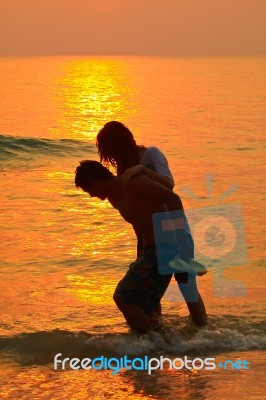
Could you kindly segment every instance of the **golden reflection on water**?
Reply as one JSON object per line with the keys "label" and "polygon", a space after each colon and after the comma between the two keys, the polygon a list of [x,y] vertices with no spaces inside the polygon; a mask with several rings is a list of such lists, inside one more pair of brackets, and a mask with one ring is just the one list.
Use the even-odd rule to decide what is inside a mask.
{"label": "golden reflection on water", "polygon": [[51,128],[52,132],[63,130],[66,136],[75,139],[88,139],[94,142],[96,135],[99,130],[107,121],[116,119],[123,120],[127,119],[128,115],[136,112],[136,108],[134,95],[134,91],[131,86],[130,74],[127,68],[126,62],[122,60],[106,59],[73,59],[64,65],[63,72],[60,78],[56,81],[55,85],[56,93],[53,99],[55,104],[54,107],[60,109],[61,113],[58,117],[58,124],[57,128]]}
{"label": "golden reflection on water", "polygon": [[[36,58],[19,60],[11,59],[5,65],[1,86],[5,103],[4,112],[6,117],[0,121],[2,134],[56,138],[82,139],[94,144],[96,134],[105,122],[116,118],[126,123],[133,117],[129,125],[139,143],[159,146],[167,156],[176,181],[176,193],[186,185],[207,202],[204,173],[211,172],[217,175],[212,190],[217,199],[235,181],[240,189],[227,200],[242,203],[245,223],[249,260],[247,266],[225,270],[225,278],[238,279],[248,287],[248,296],[242,299],[214,298],[212,291],[213,285],[211,272],[200,280],[201,290],[207,303],[208,313],[239,316],[243,325],[251,324],[251,318],[263,319],[264,264],[262,238],[265,234],[263,176],[263,123],[265,114],[262,91],[265,62],[256,64],[256,60],[171,60],[135,61],[131,64],[121,59],[43,59]],[[126,323],[112,300],[113,290],[126,271],[127,260],[135,260],[134,234],[109,203],[95,200],[75,189],[73,182],[74,171],[79,159],[75,152],[69,157],[61,157],[63,150],[52,161],[41,153],[36,169],[29,158],[25,171],[16,165],[5,173],[1,202],[2,238],[1,325],[1,335],[11,336],[27,332],[51,331],[56,328],[63,330],[114,333],[127,332]],[[236,392],[243,390],[250,397],[260,386],[262,371],[255,382],[252,374],[240,373],[228,379],[228,385],[224,385],[225,371],[210,374],[193,371],[188,375],[166,370],[151,377],[120,372],[115,378],[110,371],[96,372],[70,371],[55,373],[50,366],[23,367],[9,364],[1,367],[1,378],[4,382],[1,398],[64,398],[68,399],[109,398],[124,399],[181,398],[228,397],[228,387],[234,387]],[[211,206],[205,203],[198,204],[182,194],[186,208]],[[246,357],[258,372],[260,356],[249,353]],[[163,308],[165,314],[176,315],[176,306],[164,301]],[[188,314],[182,305],[178,309],[181,318]]]}
{"label": "golden reflection on water", "polygon": [[136,390],[134,380],[130,381],[123,371],[113,376],[110,370],[98,372],[92,369],[88,371],[70,371],[59,371],[56,373],[49,368],[45,369],[39,366],[34,366],[23,368],[14,367],[10,368],[7,363],[3,372],[4,377],[13,373],[16,378],[16,386],[12,380],[1,388],[1,394],[3,399],[20,399],[25,400],[32,398],[54,399],[58,397],[65,399],[88,400],[86,399],[98,400],[106,398],[121,400],[126,398],[134,400],[143,400],[157,398],[145,393],[143,389]]}
{"label": "golden reflection on water", "polygon": [[77,219],[72,225],[75,229],[76,232],[81,232],[73,238],[72,251],[69,253],[73,256],[89,255],[95,259],[99,258],[103,253],[105,257],[112,254],[112,259],[116,259],[117,246],[124,246],[131,245],[129,249],[125,248],[123,251],[124,255],[133,253],[131,248],[132,244],[133,232],[129,236],[129,232],[133,229],[125,223],[121,222],[121,218],[117,211],[113,209],[107,201],[102,202],[97,199],[93,199],[81,196],[82,201],[78,206],[71,209],[69,204],[63,204],[68,208],[69,212],[75,212],[77,215]]}
{"label": "golden reflection on water", "polygon": [[[104,253],[105,256],[112,256],[112,259],[117,259],[117,245],[125,247],[122,254],[129,257],[133,254],[132,245],[132,239],[134,235],[131,227],[122,220],[118,212],[112,207],[108,201],[101,201],[95,198],[91,198],[88,194],[81,191],[73,186],[73,189],[68,188],[62,190],[62,182],[74,181],[74,173],[69,173],[61,171],[54,171],[45,173],[49,180],[50,184],[47,188],[47,196],[55,203],[55,197],[59,193],[57,188],[60,184],[61,189],[60,194],[60,201],[57,205],[57,209],[64,213],[64,225],[68,220],[72,224],[67,228],[73,230],[71,241],[71,248],[69,248],[69,255],[76,257],[89,255],[94,260],[100,259]],[[58,247],[63,245],[66,241],[67,233],[63,231],[61,235],[56,234],[56,239],[58,243]],[[53,226],[53,222],[46,219],[45,226]],[[51,184],[56,188],[52,191]]]}
{"label": "golden reflection on water", "polygon": [[110,303],[113,304],[112,295],[113,297],[114,290],[117,284],[116,280],[108,279],[107,281],[106,276],[98,274],[90,274],[89,280],[83,276],[75,275],[71,275],[67,276],[68,286],[69,287],[65,290],[78,298],[83,302],[96,304],[99,306],[105,306]]}

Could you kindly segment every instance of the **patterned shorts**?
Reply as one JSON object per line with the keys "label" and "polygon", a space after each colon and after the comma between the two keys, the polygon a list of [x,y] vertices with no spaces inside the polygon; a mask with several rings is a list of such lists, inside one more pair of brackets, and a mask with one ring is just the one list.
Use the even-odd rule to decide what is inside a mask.
{"label": "patterned shorts", "polygon": [[136,304],[142,307],[147,313],[151,313],[158,305],[170,282],[172,275],[161,275],[158,273],[156,251],[154,247],[141,250],[136,261],[130,265],[129,269],[124,278],[117,285],[114,295],[114,299],[117,304]]}
{"label": "patterned shorts", "polygon": [[[186,272],[182,272],[178,273],[175,273],[174,276],[175,279],[178,284],[183,283],[188,283],[189,280],[195,278],[195,274],[189,274]],[[194,258],[194,242],[192,237],[190,233],[187,233],[187,236],[190,247],[191,254],[189,255],[193,260]],[[137,242],[137,255],[139,256],[143,250],[143,240],[141,236],[139,236]]]}

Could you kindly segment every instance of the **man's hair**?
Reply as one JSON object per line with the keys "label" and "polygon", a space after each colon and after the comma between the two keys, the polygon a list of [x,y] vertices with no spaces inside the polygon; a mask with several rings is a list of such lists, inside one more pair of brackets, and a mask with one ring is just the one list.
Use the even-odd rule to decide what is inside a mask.
{"label": "man's hair", "polygon": [[116,169],[118,175],[120,175],[127,169],[139,163],[138,149],[144,147],[137,145],[132,133],[125,125],[120,122],[116,121],[110,121],[104,125],[97,135],[96,141],[96,145],[98,149],[98,153],[100,157],[100,161],[109,168],[110,165]]}
{"label": "man's hair", "polygon": [[84,190],[84,189],[88,190],[91,181],[100,180],[109,180],[113,175],[108,169],[98,162],[97,161],[89,160],[85,160],[80,162],[80,165],[76,168],[75,183],[76,187],[80,188]]}

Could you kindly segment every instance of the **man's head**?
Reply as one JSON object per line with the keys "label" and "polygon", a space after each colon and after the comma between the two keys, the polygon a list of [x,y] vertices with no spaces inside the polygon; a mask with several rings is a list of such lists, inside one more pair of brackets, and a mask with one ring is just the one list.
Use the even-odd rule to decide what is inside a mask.
{"label": "man's head", "polygon": [[76,187],[80,188],[84,191],[89,193],[91,197],[99,197],[102,201],[108,197],[108,188],[106,182],[115,177],[110,171],[101,164],[99,162],[90,160],[80,161],[80,165],[76,168],[75,183]]}

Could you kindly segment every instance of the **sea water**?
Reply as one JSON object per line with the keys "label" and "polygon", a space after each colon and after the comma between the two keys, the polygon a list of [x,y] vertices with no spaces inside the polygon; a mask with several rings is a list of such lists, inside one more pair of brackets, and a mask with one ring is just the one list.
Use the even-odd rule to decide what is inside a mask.
{"label": "sea water", "polygon": [[[265,173],[265,79],[266,59],[262,57],[238,58],[166,58],[124,57],[117,58],[37,57],[33,58],[2,58],[0,64],[1,104],[0,137],[1,198],[0,285],[0,352],[1,360],[0,387],[1,399],[172,399],[232,399],[238,396],[244,399],[265,399],[264,367],[265,363]],[[109,120],[120,120],[131,129],[138,144],[159,147],[167,157],[175,180],[175,192],[180,195],[188,213],[212,207],[222,211],[234,203],[241,207],[244,234],[241,238],[247,257],[239,263],[210,268],[206,276],[198,278],[199,289],[206,305],[209,321],[205,328],[199,329],[192,324],[185,304],[180,299],[175,281],[170,284],[171,294],[162,300],[164,331],[139,335],[129,330],[122,316],[112,300],[114,289],[135,257],[136,240],[132,229],[106,201],[101,202],[74,187],[75,169],[82,159],[99,159],[94,141],[100,128]],[[64,357],[124,357],[214,358],[217,364],[230,360],[247,360],[249,369],[216,368],[212,370],[183,369],[171,370],[167,367],[152,372],[124,369],[114,375],[111,370],[54,370],[54,356],[59,353]],[[194,233],[195,244],[201,239]],[[223,196],[233,185],[235,189]],[[231,281],[230,289],[223,283]],[[240,286],[243,291],[233,290]]]}

